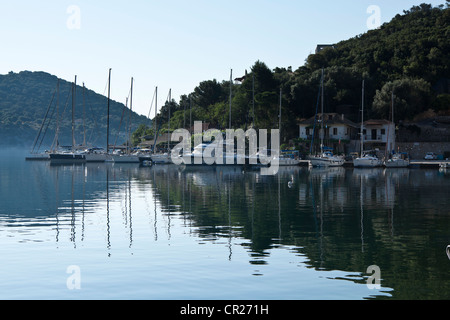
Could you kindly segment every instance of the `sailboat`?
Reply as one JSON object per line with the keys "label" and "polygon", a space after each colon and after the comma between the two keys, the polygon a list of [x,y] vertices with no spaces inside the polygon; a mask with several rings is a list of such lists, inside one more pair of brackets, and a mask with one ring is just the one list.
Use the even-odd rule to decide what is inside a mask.
{"label": "sailboat", "polygon": [[[138,155],[130,153],[129,149],[127,146],[127,151],[125,154],[120,151],[113,154],[112,155],[112,160],[116,163],[140,163]],[[131,87],[130,98],[131,96],[130,103],[130,119],[132,115],[132,105],[133,85],[133,78],[131,78]],[[131,120],[129,125],[130,127],[131,125]],[[127,140],[130,140],[130,136],[129,139]]]}
{"label": "sailboat", "polygon": [[376,156],[366,151],[364,151],[364,139],[363,128],[364,120],[363,122],[364,114],[364,81],[363,79],[362,86],[362,106],[361,115],[362,113],[361,120],[361,133],[360,131],[361,139],[361,153],[360,157],[354,159],[353,162],[354,167],[378,167],[382,165],[382,160],[381,160]]}
{"label": "sailboat", "polygon": [[[409,166],[410,162],[408,154],[404,153],[400,153],[398,152],[393,154],[392,155],[389,159],[388,159],[384,161],[384,166],[387,168],[404,168]],[[394,93],[392,93],[392,99],[391,97],[392,103],[391,102],[392,111],[392,121],[394,124]],[[395,134],[395,124],[394,126],[394,139],[393,144],[394,146],[393,150],[395,150],[395,139],[396,141]],[[388,143],[386,148],[387,149],[389,144]]]}
{"label": "sailboat", "polygon": [[321,96],[322,94],[321,101],[321,127],[320,134],[321,138],[320,147],[320,154],[316,155],[311,155],[307,158],[309,161],[311,166],[316,167],[334,167],[343,166],[344,162],[344,158],[333,155],[331,151],[325,150],[324,145],[324,137],[325,133],[324,126],[324,71],[322,68],[321,87]]}
{"label": "sailboat", "polygon": [[85,151],[85,155],[87,163],[88,162],[104,162],[110,159],[110,155],[108,154],[109,146],[109,120],[110,98],[110,94],[111,72],[111,67],[109,70],[108,84],[107,113],[107,133],[106,150],[105,150],[101,148],[90,148]]}
{"label": "sailboat", "polygon": [[86,159],[85,154],[81,151],[76,149],[75,136],[74,134],[75,128],[74,110],[75,106],[76,84],[77,77],[75,75],[75,80],[72,85],[72,146],[64,149],[60,151],[53,152],[49,154],[51,164],[64,164],[85,163]]}
{"label": "sailboat", "polygon": [[[154,152],[156,145],[157,135],[159,132],[159,127],[156,133],[156,130],[155,132],[155,143],[153,147],[153,152],[151,156],[150,156],[152,164],[168,164],[172,163],[169,147],[170,145],[170,118],[171,114],[170,114],[171,92],[171,88],[169,91],[168,102],[169,100],[168,109],[169,107],[168,127],[168,133],[167,152],[165,153],[154,153]],[[156,93],[155,114],[155,121],[156,121],[157,111],[157,87],[155,93]],[[155,123],[155,131],[156,129],[156,122]]]}
{"label": "sailboat", "polygon": [[[47,150],[44,152],[39,152],[39,149],[45,136],[46,128],[50,124],[45,125],[54,99],[56,94],[56,110],[58,114],[59,98],[59,85],[60,81],[58,77],[57,82],[56,89],[53,95],[50,103],[48,107],[40,128],[36,137],[29,155],[24,159],[29,160],[50,160],[49,153],[51,152]],[[54,135],[57,136],[57,130]],[[58,122],[56,127],[58,128]],[[39,141],[39,145],[37,145]]]}

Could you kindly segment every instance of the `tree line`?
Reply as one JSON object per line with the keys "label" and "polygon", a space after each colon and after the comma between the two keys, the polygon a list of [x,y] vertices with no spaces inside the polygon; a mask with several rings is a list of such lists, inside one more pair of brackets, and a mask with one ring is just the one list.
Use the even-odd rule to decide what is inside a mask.
{"label": "tree line", "polygon": [[[182,95],[179,102],[172,100],[166,103],[155,118],[157,123],[162,124],[160,132],[166,132],[170,110],[170,129],[189,128],[194,120],[209,123],[210,127],[223,130],[229,128],[230,102],[231,96],[231,125],[233,129],[254,127],[267,129],[278,128],[279,105],[281,100],[282,128],[282,142],[298,136],[298,121],[315,115],[322,70],[324,70],[324,112],[334,112],[345,113],[354,121],[358,121],[362,95],[362,80],[365,79],[365,117],[390,119],[392,100],[394,96],[395,114],[394,121],[412,120],[416,116],[430,109],[444,114],[449,112],[450,95],[448,91],[450,56],[450,21],[449,0],[447,4],[434,7],[428,4],[423,4],[404,11],[403,15],[397,15],[388,23],[383,24],[380,28],[338,43],[315,54],[309,55],[304,65],[295,70],[290,67],[277,67],[272,69],[263,62],[258,60],[240,78],[220,82],[215,79],[203,81],[189,94]],[[152,134],[154,130],[141,126],[134,136],[135,143],[143,133]]]}

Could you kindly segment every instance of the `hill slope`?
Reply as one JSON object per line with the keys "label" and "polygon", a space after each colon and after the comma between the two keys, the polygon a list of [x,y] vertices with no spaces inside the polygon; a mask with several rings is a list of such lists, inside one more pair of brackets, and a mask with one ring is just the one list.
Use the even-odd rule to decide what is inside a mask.
{"label": "hill slope", "polygon": [[[308,57],[305,64],[296,70],[290,68],[270,68],[259,60],[250,68],[250,72],[233,84],[232,111],[232,128],[246,128],[254,123],[256,128],[278,128],[279,93],[282,88],[282,115],[283,125],[282,136],[284,141],[298,136],[297,120],[315,115],[322,68],[324,68],[324,112],[346,113],[353,121],[358,121],[360,116],[362,79],[365,79],[365,117],[378,118],[389,118],[392,90],[395,94],[396,114],[394,118],[396,122],[413,118],[429,109],[443,113],[449,113],[450,91],[450,9],[446,6],[433,7],[427,4],[422,4],[405,11],[377,29],[334,44],[334,48],[325,49]],[[185,107],[193,104],[192,113],[193,119],[209,123],[216,128],[222,129],[228,127],[230,81],[207,80],[200,83],[193,91],[182,98],[179,104],[171,106],[172,114],[172,127],[183,126]],[[164,112],[159,117],[164,121]]]}
{"label": "hill slope", "polygon": [[[60,128],[59,142],[63,145],[72,145],[72,83],[63,80],[59,80],[59,95],[56,95],[57,77],[44,72],[34,72],[25,71],[18,73],[10,73],[6,75],[0,75],[0,145],[21,145],[27,147],[31,147],[40,129],[46,114],[47,116],[42,133],[46,133],[42,147],[49,147],[54,139],[57,120],[57,114],[59,114]],[[75,140],[78,145],[85,139],[88,144],[100,146],[106,146],[107,108],[107,98],[77,84],[75,98]],[[120,136],[117,143],[123,143],[125,139],[127,118],[122,119],[124,105],[114,101],[110,101],[110,143],[114,143],[118,134],[120,125]],[[139,124],[147,122],[147,118],[133,113],[132,121],[134,130]],[[124,114],[129,115],[128,108]]]}

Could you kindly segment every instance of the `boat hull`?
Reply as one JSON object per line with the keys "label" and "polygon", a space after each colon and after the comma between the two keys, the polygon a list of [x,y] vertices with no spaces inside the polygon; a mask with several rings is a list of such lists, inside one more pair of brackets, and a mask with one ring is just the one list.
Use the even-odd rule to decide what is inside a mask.
{"label": "boat hull", "polygon": [[112,157],[112,161],[114,161],[114,163],[140,163],[139,157],[135,155],[113,155]]}
{"label": "boat hull", "polygon": [[27,155],[26,160],[31,161],[46,161],[50,160],[49,154],[32,154],[28,156]]}
{"label": "boat hull", "polygon": [[55,153],[57,154],[51,154],[49,155],[51,163],[54,164],[71,164],[84,163],[86,162],[86,158],[84,154],[69,153],[65,153],[61,154]]}
{"label": "boat hull", "polygon": [[108,159],[108,155],[106,154],[100,154],[90,153],[92,154],[87,154],[85,155],[87,163],[88,162],[104,162]]}
{"label": "boat hull", "polygon": [[385,167],[388,168],[404,168],[409,166],[409,161],[401,159],[397,160],[389,160],[384,163]]}
{"label": "boat hull", "polygon": [[343,166],[345,161],[342,159],[333,158],[319,157],[309,157],[308,159],[313,167],[336,167]]}
{"label": "boat hull", "polygon": [[368,167],[372,168],[374,167],[378,167],[382,166],[382,161],[376,158],[372,158],[370,157],[368,158],[357,158],[353,160],[353,166],[356,167]]}

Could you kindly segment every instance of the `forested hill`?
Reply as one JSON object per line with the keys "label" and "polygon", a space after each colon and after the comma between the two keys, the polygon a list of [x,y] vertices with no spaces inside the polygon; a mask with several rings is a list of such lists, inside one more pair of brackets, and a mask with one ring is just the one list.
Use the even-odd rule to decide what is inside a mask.
{"label": "forested hill", "polygon": [[[448,113],[450,106],[449,84],[450,46],[450,12],[447,1],[447,6],[433,7],[427,4],[412,7],[379,28],[340,42],[316,54],[312,54],[306,59],[305,64],[296,70],[289,67],[268,67],[264,62],[258,61],[250,67],[247,74],[242,70],[238,81],[233,82],[232,93],[232,128],[245,128],[254,123],[257,128],[278,128],[279,93],[282,88],[282,135],[284,139],[298,137],[298,120],[315,115],[321,72],[324,67],[325,104],[325,112],[335,112],[344,113],[357,122],[361,105],[362,79],[365,78],[365,118],[389,118],[392,91],[395,95],[395,121],[411,119],[430,109],[437,113]],[[180,127],[190,118],[189,106],[193,106],[192,111],[192,119],[210,123],[212,127],[223,129],[229,126],[229,81],[206,80],[200,83],[192,92],[182,97],[179,103],[172,102],[171,128]],[[168,111],[163,108],[160,118],[165,119]],[[189,110],[187,118],[184,109]],[[238,72],[233,70],[234,75]]]}
{"label": "forested hill", "polygon": [[[10,73],[6,75],[0,75],[0,145],[9,145],[22,146],[31,148],[40,129],[44,119],[46,119],[41,132],[46,134],[42,147],[48,147],[54,140],[58,113],[60,125],[59,144],[64,145],[72,145],[72,83],[64,80],[59,80],[59,96],[56,91],[58,78],[45,72],[34,72],[24,71],[19,73]],[[86,143],[95,146],[106,147],[107,117],[107,98],[88,89],[83,90],[83,84],[77,82],[75,101],[75,139],[77,144]],[[124,143],[127,131],[126,126],[129,114],[129,109],[124,113],[124,105],[114,101],[110,101],[110,144],[114,143],[119,132],[118,143]],[[139,124],[147,122],[146,118],[133,113],[132,120],[132,128],[136,128]]]}

